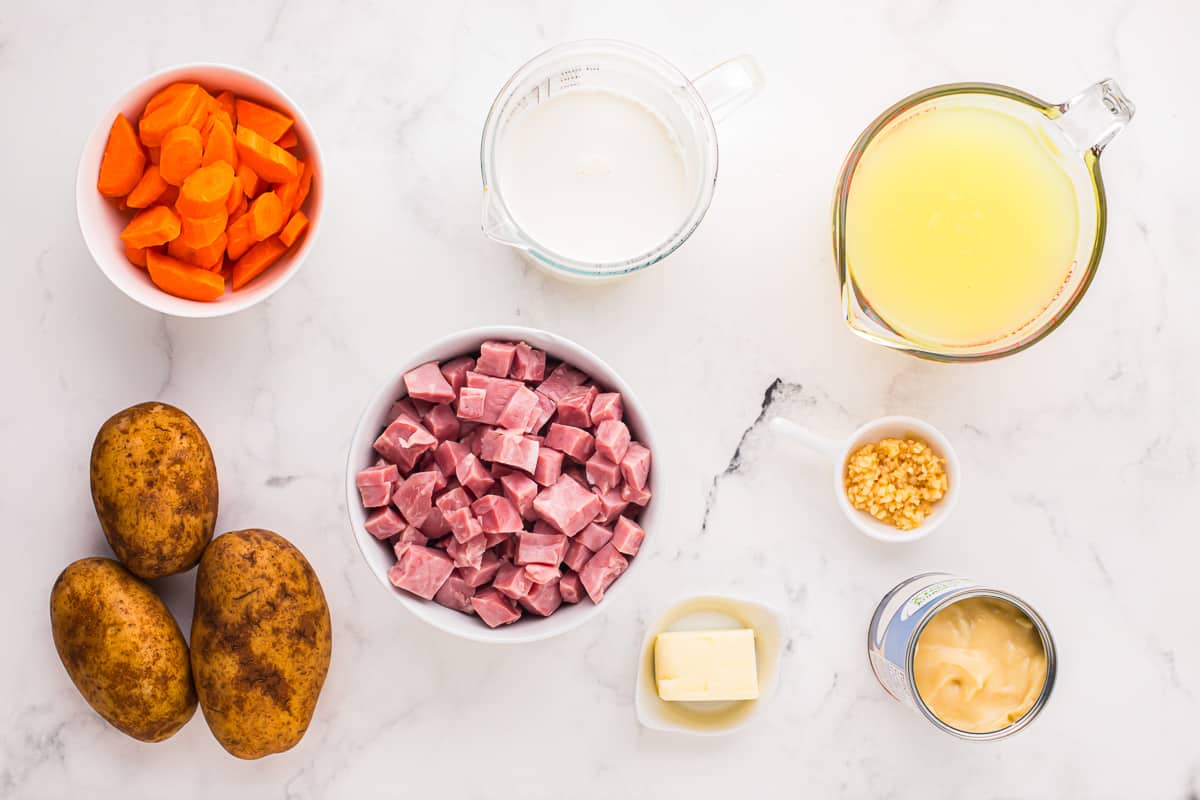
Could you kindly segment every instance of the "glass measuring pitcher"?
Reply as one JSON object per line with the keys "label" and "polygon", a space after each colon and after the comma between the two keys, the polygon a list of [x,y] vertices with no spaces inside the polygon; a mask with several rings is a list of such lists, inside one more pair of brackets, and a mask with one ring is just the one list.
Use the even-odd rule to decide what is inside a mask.
{"label": "glass measuring pitcher", "polygon": [[901,100],[878,117],[855,142],[839,175],[833,211],[833,244],[847,326],[865,339],[925,358],[948,362],[992,359],[1020,351],[1045,337],[1075,308],[1096,273],[1105,237],[1107,210],[1098,160],[1103,149],[1133,116],[1134,107],[1112,80],[1102,81],[1063,103],[1051,104],[1016,89],[992,84],[948,84],[927,89]]}
{"label": "glass measuring pitcher", "polygon": [[[763,85],[762,73],[752,58],[744,56],[725,62],[691,81],[661,57],[645,49],[619,41],[588,40],[562,44],[539,55],[520,68],[501,89],[490,110],[482,133],[481,162],[484,194],[482,228],[491,239],[523,251],[533,263],[559,277],[587,281],[609,279],[636,272],[664,259],[684,242],[704,218],[713,196],[718,164],[718,149],[714,119],[721,119],[751,99]],[[505,190],[506,160],[505,138],[524,118],[552,99],[591,89],[630,100],[661,122],[681,164],[678,215],[646,246],[620,257],[598,259],[559,244],[552,247],[528,232],[528,223]],[[602,230],[629,223],[638,213],[636,197],[619,198],[589,219],[573,218],[561,224],[597,226]],[[583,162],[578,168],[580,176],[592,167]]]}

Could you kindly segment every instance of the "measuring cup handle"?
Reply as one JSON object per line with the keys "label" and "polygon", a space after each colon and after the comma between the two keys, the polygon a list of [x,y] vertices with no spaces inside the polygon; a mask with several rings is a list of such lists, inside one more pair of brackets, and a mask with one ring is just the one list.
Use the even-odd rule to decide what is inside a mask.
{"label": "measuring cup handle", "polygon": [[1091,150],[1098,156],[1106,145],[1122,130],[1134,115],[1135,107],[1113,79],[1106,79],[1088,88],[1069,100],[1057,106],[1060,115],[1055,121],[1071,141],[1079,152]]}
{"label": "measuring cup handle", "polygon": [[769,422],[769,426],[772,432],[793,440],[812,450],[822,453],[833,459],[839,458],[845,448],[845,442],[817,434],[787,419],[779,417],[773,417]]}
{"label": "measuring cup handle", "polygon": [[742,55],[722,63],[693,79],[692,83],[700,95],[714,120],[719,121],[727,117],[748,102],[761,91],[765,84],[765,77],[758,63],[750,55]]}

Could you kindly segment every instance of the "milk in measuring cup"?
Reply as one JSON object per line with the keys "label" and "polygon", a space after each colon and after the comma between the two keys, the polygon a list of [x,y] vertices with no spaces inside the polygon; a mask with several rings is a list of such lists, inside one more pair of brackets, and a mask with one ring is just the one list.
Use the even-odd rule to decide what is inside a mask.
{"label": "milk in measuring cup", "polygon": [[627,96],[604,90],[580,89],[551,97],[512,121],[504,133],[497,154],[499,186],[514,221],[529,237],[546,249],[580,261],[612,263],[634,258],[668,241],[686,219],[696,196],[681,149],[667,124],[649,108]]}

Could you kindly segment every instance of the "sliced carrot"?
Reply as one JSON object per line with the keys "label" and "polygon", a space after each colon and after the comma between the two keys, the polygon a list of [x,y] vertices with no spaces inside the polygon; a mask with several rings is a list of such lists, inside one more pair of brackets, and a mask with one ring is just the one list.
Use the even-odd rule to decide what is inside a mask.
{"label": "sliced carrot", "polygon": [[179,237],[187,246],[196,249],[202,248],[211,244],[225,231],[228,221],[228,214],[222,209],[219,213],[208,217],[198,218],[183,216],[181,220],[181,231]]}
{"label": "sliced carrot", "polygon": [[179,217],[166,205],[157,205],[139,212],[132,219],[119,236],[127,246],[145,248],[167,243],[180,235],[181,223]]}
{"label": "sliced carrot", "polygon": [[299,211],[310,193],[313,177],[313,171],[310,165],[306,165],[302,175],[300,181],[294,205],[294,210]]}
{"label": "sliced carrot", "polygon": [[241,202],[245,202],[245,198],[242,192],[240,180],[235,176],[225,201],[225,210],[227,214],[233,214],[237,209]]}
{"label": "sliced carrot", "polygon": [[199,112],[205,110],[211,97],[197,84],[185,84],[184,88],[175,93],[159,105],[143,114],[139,122],[139,135],[142,143],[148,147],[160,146],[164,137],[170,131],[181,126],[188,125]]}
{"label": "sliced carrot", "polygon": [[272,191],[261,193],[251,204],[247,216],[251,221],[251,229],[256,241],[261,241],[278,232],[286,220],[284,208],[278,195]]}
{"label": "sliced carrot", "polygon": [[243,192],[247,198],[254,198],[258,193],[261,187],[261,182],[257,174],[246,163],[239,163],[237,170],[237,176],[242,186]]}
{"label": "sliced carrot", "polygon": [[169,184],[180,186],[187,177],[201,166],[203,151],[201,136],[198,130],[187,124],[173,129],[167,133],[162,142],[162,151],[159,166],[161,176]]}
{"label": "sliced carrot", "polygon": [[167,103],[191,87],[199,85],[192,83],[180,82],[169,85],[155,94],[151,98],[147,103],[143,111],[143,116],[149,114]]}
{"label": "sliced carrot", "polygon": [[300,183],[306,170],[306,166],[303,161],[298,161],[299,174],[294,180],[274,185],[274,191],[279,196],[286,215],[295,205],[295,199],[298,193]]}
{"label": "sliced carrot", "polygon": [[275,236],[258,243],[237,260],[233,268],[232,281],[233,290],[237,290],[243,287],[273,264],[287,251],[287,247]]}
{"label": "sliced carrot", "polygon": [[219,107],[228,114],[232,122],[236,114],[235,107],[235,96],[232,91],[226,90],[216,95],[215,100]]}
{"label": "sliced carrot", "polygon": [[223,161],[219,161],[213,164],[199,168],[187,176],[180,188],[179,197],[176,206],[181,214],[195,218],[210,217],[224,210],[226,202],[234,182],[234,172],[231,165]]}
{"label": "sliced carrot", "polygon": [[172,257],[198,267],[209,269],[222,261],[227,243],[227,236],[223,231],[211,244],[198,248],[192,248],[184,242],[182,236],[169,243],[166,252]]}
{"label": "sliced carrot", "polygon": [[298,146],[299,142],[298,137],[294,129],[289,129],[276,142],[277,145],[283,148],[288,149]]}
{"label": "sliced carrot", "polygon": [[139,248],[126,245],[124,249],[127,259],[136,266],[145,268],[147,264],[147,248]]}
{"label": "sliced carrot", "polygon": [[237,156],[233,136],[232,127],[228,126],[218,117],[213,117],[214,122],[209,131],[202,158],[202,166],[208,166],[219,161],[224,161],[236,170],[237,166]]}
{"label": "sliced carrot", "polygon": [[296,211],[278,235],[278,237],[283,244],[288,247],[292,246],[302,234],[308,225],[308,217],[301,211]]}
{"label": "sliced carrot", "polygon": [[227,228],[227,253],[230,259],[237,260],[256,243],[251,223],[251,216],[247,213],[231,223]]}
{"label": "sliced carrot", "polygon": [[172,295],[187,299],[201,301],[214,301],[224,293],[224,278],[219,274],[203,268],[193,266],[155,251],[147,251],[147,264],[151,279],[160,289]]}
{"label": "sliced carrot", "polygon": [[161,197],[168,185],[162,178],[158,166],[150,163],[145,169],[140,180],[125,199],[126,205],[131,208],[140,209],[149,206]]}
{"label": "sliced carrot", "polygon": [[111,127],[100,164],[97,185],[99,192],[106,197],[122,197],[128,194],[137,184],[142,175],[146,161],[146,156],[130,122],[123,114],[118,114]]}
{"label": "sliced carrot", "polygon": [[294,179],[299,173],[297,160],[294,156],[244,125],[239,124],[236,131],[236,145],[239,157],[251,167],[258,176],[271,183],[281,183]]}
{"label": "sliced carrot", "polygon": [[285,115],[274,110],[250,101],[238,98],[235,102],[236,115],[240,126],[245,126],[272,142],[276,142],[293,126],[293,120]]}

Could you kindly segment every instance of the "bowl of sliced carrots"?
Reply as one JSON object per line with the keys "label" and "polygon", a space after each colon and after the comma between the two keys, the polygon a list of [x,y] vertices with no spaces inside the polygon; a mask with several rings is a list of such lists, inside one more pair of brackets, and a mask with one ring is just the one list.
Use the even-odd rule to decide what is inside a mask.
{"label": "bowl of sliced carrots", "polygon": [[140,304],[169,315],[188,317],[212,317],[233,313],[260,302],[282,287],[297,271],[314,243],[322,208],[324,170],[319,144],[304,114],[284,92],[266,79],[242,69],[219,64],[189,64],[163,70],[136,83],[106,112],[85,143],[77,174],[76,201],[81,231],[95,262],[115,286]]}

